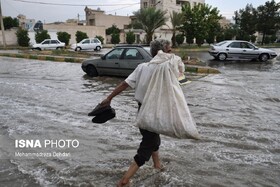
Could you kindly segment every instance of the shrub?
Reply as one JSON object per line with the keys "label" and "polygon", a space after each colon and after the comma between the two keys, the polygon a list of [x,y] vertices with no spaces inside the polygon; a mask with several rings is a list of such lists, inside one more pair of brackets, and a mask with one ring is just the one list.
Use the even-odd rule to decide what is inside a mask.
{"label": "shrub", "polygon": [[71,36],[69,33],[65,32],[57,32],[57,37],[59,41],[60,39],[60,41],[65,43],[67,45],[65,46],[69,45],[69,43]]}
{"label": "shrub", "polygon": [[28,47],[29,45],[29,43],[30,39],[28,35],[28,31],[23,29],[19,28],[16,33],[18,45],[24,47]]}
{"label": "shrub", "polygon": [[36,43],[40,43],[46,39],[50,39],[50,35],[49,35],[47,30],[43,30],[41,31],[37,31],[35,35],[35,39]]}
{"label": "shrub", "polygon": [[97,38],[102,42],[100,43],[104,44],[104,38],[101,36],[96,36],[96,38]]}
{"label": "shrub", "polygon": [[85,33],[81,31],[77,31],[75,35],[76,37],[76,42],[78,43],[84,39],[88,38],[87,33]]}
{"label": "shrub", "polygon": [[120,34],[113,33],[112,35],[111,42],[113,44],[119,44],[120,40]]}
{"label": "shrub", "polygon": [[114,33],[117,34],[121,33],[120,32],[120,28],[119,30],[116,25],[112,25],[112,27],[106,29],[106,35],[110,35]]}
{"label": "shrub", "polygon": [[131,31],[130,31],[126,33],[126,42],[129,44],[133,44],[135,41],[135,34]]}

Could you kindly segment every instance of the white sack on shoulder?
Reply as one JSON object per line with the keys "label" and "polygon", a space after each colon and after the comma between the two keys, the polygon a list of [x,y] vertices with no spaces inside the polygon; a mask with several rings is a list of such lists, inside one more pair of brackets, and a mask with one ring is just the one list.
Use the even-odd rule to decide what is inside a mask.
{"label": "white sack on shoulder", "polygon": [[195,121],[192,117],[183,93],[178,81],[179,71],[181,60],[181,58],[173,54],[169,54],[161,52],[159,52],[157,56],[149,63],[154,63],[158,64],[157,68],[153,74],[141,107],[136,120],[136,125],[140,128],[144,129],[161,134],[173,137],[180,138],[188,138],[199,139],[199,134],[197,130]]}

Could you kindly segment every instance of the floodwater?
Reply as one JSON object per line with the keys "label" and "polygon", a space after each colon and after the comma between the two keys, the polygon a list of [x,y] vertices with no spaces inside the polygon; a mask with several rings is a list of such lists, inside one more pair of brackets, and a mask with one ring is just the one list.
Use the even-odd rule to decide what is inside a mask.
{"label": "floodwater", "polygon": [[[29,186],[89,186],[106,187],[115,186],[130,164],[141,140],[141,136],[137,128],[133,126],[137,110],[137,104],[134,99],[132,90],[128,90],[112,100],[112,107],[116,108],[117,117],[104,124],[93,124],[87,115],[123,78],[102,77],[94,78],[87,77],[82,71],[79,64],[8,58],[0,57],[0,186]],[[233,61],[223,62],[209,61],[210,65],[219,69],[221,74],[197,78],[182,88],[202,138],[201,140],[181,140],[162,136],[162,142],[160,150],[161,157],[166,169],[163,173],[153,169],[151,161],[141,168],[133,178],[131,186],[151,187],[224,186],[280,186],[280,180],[280,68],[280,61],[274,60],[268,63],[250,62],[237,62]],[[33,139],[33,145],[29,144]]]}

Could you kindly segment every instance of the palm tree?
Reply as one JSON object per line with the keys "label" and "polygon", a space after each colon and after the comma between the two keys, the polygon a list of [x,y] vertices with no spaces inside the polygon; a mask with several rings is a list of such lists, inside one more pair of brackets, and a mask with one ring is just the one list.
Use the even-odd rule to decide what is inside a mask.
{"label": "palm tree", "polygon": [[153,35],[155,30],[160,27],[164,25],[168,18],[166,17],[165,16],[166,12],[158,9],[158,10],[153,7],[148,7],[148,8],[137,10],[139,11],[134,12],[134,15],[136,18],[134,25],[135,24],[139,25],[146,33],[146,42],[149,44],[152,40]]}
{"label": "palm tree", "polygon": [[183,15],[181,13],[175,12],[173,9],[172,14],[170,14],[170,16],[172,27],[172,34],[173,32],[172,36],[171,41],[172,39],[172,46],[175,47],[176,45],[176,32],[179,26],[181,26],[181,25],[183,21]]}

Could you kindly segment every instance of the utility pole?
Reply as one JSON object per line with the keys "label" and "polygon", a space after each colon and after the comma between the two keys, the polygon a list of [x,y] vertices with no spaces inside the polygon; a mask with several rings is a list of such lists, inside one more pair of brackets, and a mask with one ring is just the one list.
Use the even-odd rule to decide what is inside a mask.
{"label": "utility pole", "polygon": [[0,16],[1,28],[2,32],[3,44],[4,48],[6,48],[6,42],[4,30],[3,18],[2,14],[1,1],[1,0],[0,1]]}
{"label": "utility pole", "polygon": [[79,12],[78,14],[77,25],[79,25],[79,21],[80,17]]}

